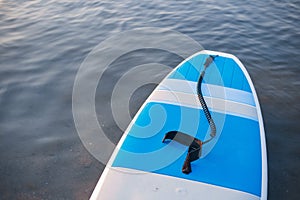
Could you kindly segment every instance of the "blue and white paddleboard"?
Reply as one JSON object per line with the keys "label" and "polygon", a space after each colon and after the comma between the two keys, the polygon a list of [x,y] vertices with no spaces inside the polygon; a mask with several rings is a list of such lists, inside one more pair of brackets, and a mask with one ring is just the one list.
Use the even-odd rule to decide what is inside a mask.
{"label": "blue and white paddleboard", "polygon": [[[267,199],[267,162],[265,137],[263,121],[260,107],[256,92],[250,77],[242,63],[233,55],[205,50],[197,53],[188,58],[181,63],[160,83],[140,109],[122,137],[103,173],[90,199],[118,200],[167,199],[233,199],[237,200],[246,199]],[[200,102],[202,96],[204,103]]]}

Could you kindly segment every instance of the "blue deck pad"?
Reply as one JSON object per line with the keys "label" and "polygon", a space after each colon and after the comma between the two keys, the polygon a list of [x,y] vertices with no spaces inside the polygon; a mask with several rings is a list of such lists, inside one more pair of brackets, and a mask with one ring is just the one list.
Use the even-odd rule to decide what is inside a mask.
{"label": "blue deck pad", "polygon": [[[188,148],[176,142],[172,142],[168,144],[162,143],[162,139],[167,131],[176,130],[184,132],[203,140],[209,127],[202,110],[167,104],[151,102],[147,104],[142,111],[131,129],[115,159],[112,166],[128,168],[151,172],[215,185],[238,190],[260,196],[261,192],[261,185],[256,183],[261,183],[261,158],[259,125],[257,121],[252,120],[229,115],[226,115],[225,122],[222,130],[218,130],[217,134],[221,134],[217,143],[210,153],[205,157],[196,161],[192,162],[192,173],[186,175],[180,172],[186,156]],[[156,109],[160,110],[160,115],[153,115]],[[212,115],[217,115],[221,113],[212,113]],[[162,119],[164,123],[158,121]],[[155,134],[151,131],[156,130]]]}
{"label": "blue deck pad", "polygon": [[[204,114],[202,110],[186,107],[162,103],[151,102],[146,105],[133,125],[130,130],[123,146],[122,145],[122,149],[128,151],[132,152],[145,153],[155,151],[166,146],[161,142],[164,136],[164,134],[170,131],[176,130],[190,134],[203,140],[209,127]],[[145,145],[145,141],[149,142],[155,145]],[[129,145],[125,145],[126,142]],[[157,115],[152,115],[155,113]]]}
{"label": "blue deck pad", "polygon": [[[250,93],[251,91],[249,84],[244,74],[241,69],[238,65],[233,59],[220,56],[215,58],[213,63],[207,68],[206,73],[204,80],[204,83],[212,84],[245,91]],[[203,69],[204,64],[209,55],[203,54],[198,54],[190,59],[189,61],[185,62],[180,66],[174,72],[170,74],[168,78],[175,79],[179,79],[197,82],[199,77],[199,74]]]}

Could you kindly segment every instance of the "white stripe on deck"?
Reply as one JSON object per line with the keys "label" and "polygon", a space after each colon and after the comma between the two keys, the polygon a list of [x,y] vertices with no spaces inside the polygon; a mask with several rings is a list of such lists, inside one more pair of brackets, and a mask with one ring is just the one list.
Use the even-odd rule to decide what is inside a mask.
{"label": "white stripe on deck", "polygon": [[208,199],[221,200],[225,199],[236,200],[244,199],[251,200],[258,200],[259,197],[245,192],[209,184],[174,177],[170,176],[152,173],[131,169],[115,167],[110,168],[106,168],[104,172],[105,176],[105,182],[101,179],[103,181],[98,183],[90,199],[91,200],[118,200],[122,199],[131,200],[142,200],[165,199],[179,200],[186,199]]}
{"label": "white stripe on deck", "polygon": [[[207,105],[211,112],[212,111],[227,114],[250,119],[258,121],[256,107],[246,104],[231,101],[213,97],[204,97]],[[151,96],[148,100],[148,102],[166,103],[175,105],[189,107],[191,108],[202,109],[202,107],[197,96],[198,95],[188,93],[178,92],[166,90],[156,90]]]}

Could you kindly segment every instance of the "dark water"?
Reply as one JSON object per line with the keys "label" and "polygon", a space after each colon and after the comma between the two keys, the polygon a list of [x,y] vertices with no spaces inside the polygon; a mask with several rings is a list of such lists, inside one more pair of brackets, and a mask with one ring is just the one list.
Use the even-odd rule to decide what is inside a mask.
{"label": "dark water", "polygon": [[[86,151],[77,134],[72,117],[72,89],[76,73],[81,63],[87,55],[97,44],[115,33],[142,27],[156,27],[172,29],[184,33],[196,40],[206,49],[228,52],[238,56],[249,71],[259,96],[264,117],[268,150],[269,190],[269,199],[300,199],[299,187],[300,183],[300,124],[300,86],[300,28],[299,24],[300,12],[300,2],[296,0],[277,1],[273,0],[259,1],[190,1],[168,2],[156,0],[146,2],[132,1],[89,1],[79,0],[69,1],[65,0],[59,1],[37,1],[1,0],[0,5],[0,159],[0,199],[88,199],[104,167]],[[150,88],[136,99],[139,104],[154,87]],[[108,128],[116,142],[120,135],[114,133],[114,123]],[[177,58],[172,64],[176,65],[181,60]],[[153,58],[157,57],[155,52]]]}

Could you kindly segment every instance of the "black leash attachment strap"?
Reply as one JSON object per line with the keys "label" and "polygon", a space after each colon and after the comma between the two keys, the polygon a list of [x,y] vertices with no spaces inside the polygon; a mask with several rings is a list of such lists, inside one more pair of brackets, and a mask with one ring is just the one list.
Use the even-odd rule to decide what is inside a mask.
{"label": "black leash attachment strap", "polygon": [[183,165],[182,170],[183,173],[188,174],[192,171],[191,168],[191,162],[192,162],[200,158],[202,149],[202,145],[203,145],[211,141],[216,135],[216,126],[209,110],[203,96],[201,88],[205,73],[206,70],[218,55],[210,55],[206,60],[204,64],[204,68],[200,75],[197,85],[197,95],[200,103],[202,107],[207,120],[211,130],[210,134],[210,138],[203,142],[200,140],[187,134],[177,131],[171,131],[166,134],[162,142],[164,142],[167,140],[174,140],[184,145],[189,147],[187,156]]}
{"label": "black leash attachment strap", "polygon": [[191,168],[191,162],[196,160],[200,158],[201,154],[202,146],[203,142],[200,140],[194,137],[184,133],[177,131],[171,131],[167,133],[163,139],[163,143],[167,140],[173,140],[179,142],[179,143],[189,147],[187,157],[186,155],[185,161],[182,168],[182,172],[186,174],[188,174],[192,171]]}
{"label": "black leash attachment strap", "polygon": [[197,95],[200,103],[202,107],[207,120],[211,130],[210,134],[211,138],[203,142],[203,144],[205,144],[212,140],[216,135],[216,126],[208,108],[203,96],[201,86],[204,78],[205,72],[206,70],[218,55],[212,56],[211,54],[206,60],[204,64],[204,68],[200,75],[197,85]]}

